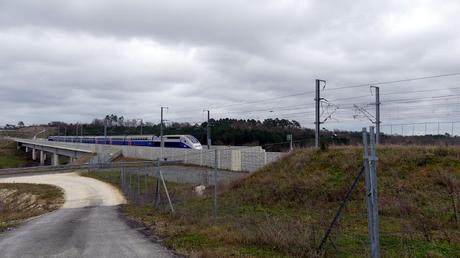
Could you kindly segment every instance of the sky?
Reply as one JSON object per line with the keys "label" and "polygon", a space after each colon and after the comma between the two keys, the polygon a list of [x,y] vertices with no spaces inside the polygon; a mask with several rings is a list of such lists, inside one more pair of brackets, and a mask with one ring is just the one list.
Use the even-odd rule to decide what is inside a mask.
{"label": "sky", "polygon": [[[321,88],[323,128],[357,130],[371,121],[355,109],[354,104],[368,111],[373,120],[375,92],[368,87],[372,84],[380,86],[384,130],[422,131],[427,121],[428,130],[437,130],[439,120],[441,131],[451,131],[451,122],[460,121],[460,84],[460,34],[459,1],[381,1],[357,0],[353,1],[237,0],[156,1],[152,0],[86,0],[72,1],[50,0],[0,0],[0,125],[22,121],[28,124],[46,123],[51,121],[86,122],[112,114],[154,122],[159,122],[161,105],[169,108],[164,117],[170,122],[202,122],[205,118],[204,110],[210,110],[213,118],[227,117],[249,119],[282,118],[298,120],[304,127],[313,127],[315,79],[326,80],[325,88]],[[438,75],[447,76],[381,84],[377,83]],[[454,130],[460,134],[460,123],[454,123]]]}

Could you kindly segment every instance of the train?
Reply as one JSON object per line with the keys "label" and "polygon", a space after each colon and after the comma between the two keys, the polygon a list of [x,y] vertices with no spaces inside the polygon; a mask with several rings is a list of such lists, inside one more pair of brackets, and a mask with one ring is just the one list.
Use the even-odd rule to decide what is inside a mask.
{"label": "train", "polygon": [[[132,135],[128,136],[106,136],[108,137],[100,136],[49,136],[47,141],[66,142],[92,144],[122,145],[134,146],[157,147],[161,147],[161,138],[155,135]],[[199,149],[198,150],[202,149],[202,145],[194,136],[190,135],[164,135],[163,138],[165,148]]]}

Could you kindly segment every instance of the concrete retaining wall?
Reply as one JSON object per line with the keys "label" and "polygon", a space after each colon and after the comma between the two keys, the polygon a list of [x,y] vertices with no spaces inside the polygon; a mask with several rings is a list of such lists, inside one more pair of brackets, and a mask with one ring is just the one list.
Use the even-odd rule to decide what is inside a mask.
{"label": "concrete retaining wall", "polygon": [[[187,164],[199,165],[200,166],[214,167],[215,161],[215,149],[218,149],[218,168],[221,169],[236,171],[245,171],[252,172],[261,168],[265,165],[274,161],[282,157],[283,153],[273,152],[266,152],[261,148],[247,148],[239,149],[235,147],[227,148],[220,147],[216,148],[199,150],[164,148],[163,153],[163,158],[171,161],[180,160]],[[161,157],[161,148],[125,146],[115,146],[97,145],[95,148],[98,153],[106,153],[110,152],[114,153],[121,150],[123,156],[148,160],[154,160]]]}

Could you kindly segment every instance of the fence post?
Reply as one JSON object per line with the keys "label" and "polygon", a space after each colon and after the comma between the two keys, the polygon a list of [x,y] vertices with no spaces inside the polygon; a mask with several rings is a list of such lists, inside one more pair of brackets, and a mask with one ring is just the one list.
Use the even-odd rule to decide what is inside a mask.
{"label": "fence post", "polygon": [[367,207],[368,232],[368,236],[370,244],[371,256],[374,252],[374,248],[373,223],[373,218],[372,214],[373,208],[372,194],[371,185],[369,159],[369,143],[367,129],[363,128],[362,130],[363,144],[364,149],[363,164],[365,171],[364,170],[365,178],[365,192]]}
{"label": "fence post", "polygon": [[203,166],[203,151],[201,148],[200,153],[200,166]]}
{"label": "fence post", "polygon": [[371,257],[374,258],[380,258],[379,237],[379,227],[378,204],[378,196],[377,173],[377,167],[376,162],[378,158],[376,154],[376,137],[373,126],[370,127],[370,147],[371,151],[370,164],[370,181],[372,201],[372,223],[373,245]]}
{"label": "fence post", "polygon": [[120,182],[122,191],[123,193],[124,187],[124,169],[125,168],[121,167],[120,172]]}
{"label": "fence post", "polygon": [[219,156],[218,149],[216,149],[215,151],[214,178],[213,176],[214,182],[214,186],[213,211],[213,215],[214,223],[217,223],[218,209],[218,160]]}
{"label": "fence post", "polygon": [[157,209],[159,207],[160,199],[160,181],[159,183],[160,177],[160,159],[158,159],[157,162],[156,180],[156,184],[155,197],[154,204]]}
{"label": "fence post", "polygon": [[146,198],[147,198],[148,192],[148,167],[145,167],[144,176],[144,195],[145,197],[144,202]]}
{"label": "fence post", "polygon": [[[370,246],[371,258],[380,258],[379,241],[379,225],[378,212],[377,189],[376,160],[377,162],[376,149],[376,137],[373,126],[371,126],[368,134],[365,127],[363,130],[364,159],[365,176],[366,198],[367,205],[368,219],[368,231]],[[371,152],[369,156],[369,142]]]}
{"label": "fence post", "polygon": [[159,170],[159,174],[161,181],[162,181],[166,196],[171,210],[171,213],[174,214],[174,209],[169,193],[163,176],[161,170]]}
{"label": "fence post", "polygon": [[131,172],[127,173],[129,174],[129,184],[127,189],[128,191],[128,195],[130,198],[131,200],[132,198],[132,174]]}
{"label": "fence post", "polygon": [[139,203],[141,191],[140,178],[139,172],[136,172],[137,178],[137,200]]}

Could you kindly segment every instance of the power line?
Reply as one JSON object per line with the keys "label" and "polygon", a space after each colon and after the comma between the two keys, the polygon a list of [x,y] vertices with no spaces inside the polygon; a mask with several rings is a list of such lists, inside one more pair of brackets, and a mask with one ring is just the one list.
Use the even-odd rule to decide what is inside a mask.
{"label": "power line", "polygon": [[[344,89],[356,88],[363,87],[367,87],[373,85],[379,85],[392,84],[404,82],[415,81],[430,79],[448,77],[456,76],[460,76],[460,72],[456,72],[458,73],[453,73],[436,75],[420,77],[409,78],[397,80],[386,81],[374,82],[362,84],[349,85],[332,88],[327,88],[327,91],[334,91]],[[223,109],[224,108],[242,105],[261,103],[269,101],[276,100],[293,97],[302,96],[314,93],[316,91],[305,91],[303,92],[299,92],[292,94],[283,95],[275,97],[268,98],[251,101],[246,101],[229,104],[226,105],[209,108],[211,110]],[[186,113],[196,111],[202,111],[202,109],[192,110],[176,112],[177,113]]]}
{"label": "power line", "polygon": [[[389,92],[382,93],[380,94],[381,96],[386,95],[384,96],[393,95],[399,95],[411,93],[420,93],[429,92],[438,91],[455,90],[460,89],[460,87],[455,87],[451,88],[435,89],[416,90],[412,91],[407,91]],[[357,99],[367,97],[370,95],[359,95],[361,96],[346,97],[342,98],[332,99],[330,101],[346,100],[353,99]]]}
{"label": "power line", "polygon": [[445,74],[420,77],[409,78],[397,80],[374,82],[363,84],[350,85],[337,87],[335,88],[328,88],[329,92],[330,91],[353,88],[366,87],[373,85],[373,86],[380,85],[391,84],[404,82],[415,81],[430,79],[448,77],[456,76],[460,76],[460,72]]}

